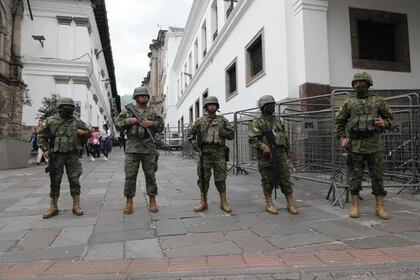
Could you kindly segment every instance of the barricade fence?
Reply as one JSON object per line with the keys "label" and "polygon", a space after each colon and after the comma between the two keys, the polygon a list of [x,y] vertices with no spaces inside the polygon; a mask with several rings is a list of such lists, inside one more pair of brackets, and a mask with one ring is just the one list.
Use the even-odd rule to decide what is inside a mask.
{"label": "barricade fence", "polygon": [[[331,94],[295,99],[277,103],[276,114],[283,122],[290,142],[289,160],[291,176],[297,179],[303,179],[329,185],[329,190],[325,198],[332,200],[332,204],[343,206],[343,196],[348,200],[347,168],[346,167],[347,151],[341,148],[335,133],[335,116],[340,106],[352,93],[347,90],[335,90]],[[412,188],[416,191],[420,191],[420,162],[419,158],[420,146],[419,140],[420,126],[420,98],[417,92],[384,98],[392,110],[394,120],[391,128],[384,131],[381,135],[385,143],[384,156],[386,167],[384,178],[386,188],[399,188],[397,194],[407,188]],[[249,128],[252,120],[261,116],[260,108],[252,108],[223,115],[231,122],[235,135],[234,140],[226,143],[230,150],[229,173],[237,174],[248,174],[248,170],[257,170],[256,150],[250,148],[248,140]],[[182,136],[182,156],[188,158],[197,158],[197,153],[189,142],[187,137],[188,125],[178,130]],[[365,176],[364,188],[370,188],[369,176]]]}

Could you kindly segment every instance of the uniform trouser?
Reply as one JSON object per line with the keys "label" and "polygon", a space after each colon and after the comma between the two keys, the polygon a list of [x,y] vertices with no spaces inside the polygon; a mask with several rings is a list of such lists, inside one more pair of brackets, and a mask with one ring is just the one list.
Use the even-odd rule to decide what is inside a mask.
{"label": "uniform trouser", "polygon": [[78,153],[54,153],[54,159],[49,163],[53,166],[50,166],[50,198],[58,198],[60,194],[60,188],[65,166],[68,179],[70,186],[70,192],[72,197],[80,194],[80,190],[81,188],[79,179],[82,173],[82,166],[79,160]]}
{"label": "uniform trouser", "polygon": [[287,159],[286,149],[283,147],[277,147],[277,157],[275,163],[275,167],[273,167],[273,164],[271,163],[271,159],[265,159],[263,155],[258,155],[258,169],[260,173],[261,177],[261,183],[263,190],[264,194],[272,194],[273,188],[272,180],[273,178],[273,168],[277,169],[276,172],[281,191],[284,195],[288,195],[293,193],[293,185],[290,180],[290,174]]}
{"label": "uniform trouser", "polygon": [[141,161],[143,171],[145,175],[146,187],[147,195],[152,196],[157,195],[157,186],[155,177],[155,173],[157,169],[156,155],[154,150],[153,153],[143,154],[145,153],[127,153],[125,159],[125,175],[126,175],[124,191],[124,195],[129,198],[134,197],[136,193],[136,184],[139,167]]}
{"label": "uniform trouser", "polygon": [[197,170],[198,179],[197,182],[201,192],[207,194],[209,187],[209,183],[211,176],[211,168],[214,172],[214,177],[215,185],[219,193],[226,193],[226,183],[227,165],[225,157],[225,147],[221,145],[212,145],[203,148],[203,174],[204,178],[202,178],[201,169],[201,160],[198,161]]}
{"label": "uniform trouser", "polygon": [[348,174],[348,179],[349,189],[353,195],[357,195],[362,188],[361,183],[362,185],[363,175],[366,162],[371,179],[372,193],[377,196],[385,196],[386,192],[384,189],[383,181],[382,177],[385,169],[385,164],[382,151],[380,152],[369,154],[361,154],[349,152],[347,160]]}

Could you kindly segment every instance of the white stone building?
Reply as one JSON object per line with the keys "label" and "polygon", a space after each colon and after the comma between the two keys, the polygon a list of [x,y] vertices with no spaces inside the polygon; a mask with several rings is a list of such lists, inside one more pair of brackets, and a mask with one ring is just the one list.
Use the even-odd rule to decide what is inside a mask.
{"label": "white stone building", "polygon": [[176,88],[168,88],[167,100],[177,100],[174,109],[168,105],[165,120],[171,126],[191,123],[203,113],[202,104],[203,96],[214,95],[218,97],[222,112],[229,112],[255,107],[259,97],[266,94],[272,94],[278,100],[290,97],[310,96],[328,93],[335,88],[349,87],[354,72],[365,70],[371,73],[374,79],[374,90],[383,90],[395,94],[409,90],[420,91],[420,18],[417,14],[420,10],[420,2],[416,0],[280,0],[241,0],[237,1],[211,0],[195,0],[192,7],[178,51],[171,69]]}
{"label": "white stone building", "polygon": [[[80,110],[80,118],[89,125],[102,127],[104,123],[112,123],[113,116],[120,110],[119,99],[116,87],[114,69],[105,4],[104,0],[83,0],[79,1],[67,0],[38,0],[30,2],[30,9],[26,5],[21,33],[22,47],[23,77],[32,100],[32,106],[24,106],[22,124],[34,126],[37,122],[36,118],[43,98],[56,94],[73,98],[76,104],[76,110]],[[32,12],[33,20],[30,13]]]}

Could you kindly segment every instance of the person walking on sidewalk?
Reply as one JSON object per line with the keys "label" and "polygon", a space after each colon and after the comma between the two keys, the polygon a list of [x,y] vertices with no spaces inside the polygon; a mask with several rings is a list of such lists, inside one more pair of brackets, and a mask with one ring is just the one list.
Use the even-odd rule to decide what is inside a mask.
{"label": "person walking on sidewalk", "polygon": [[58,204],[58,200],[60,192],[60,186],[65,167],[70,186],[70,192],[73,199],[73,207],[72,212],[79,216],[84,214],[80,206],[80,184],[79,179],[82,173],[82,166],[80,162],[78,153],[80,148],[80,137],[89,134],[89,130],[85,123],[73,115],[74,111],[74,103],[72,99],[67,97],[61,97],[57,103],[59,113],[49,117],[45,120],[44,125],[38,132],[38,140],[39,146],[42,150],[46,159],[50,162],[48,166],[50,177],[50,207],[43,216],[44,220],[59,214]]}
{"label": "person walking on sidewalk", "polygon": [[108,160],[108,156],[111,149],[112,143],[111,135],[111,131],[106,123],[103,125],[103,129],[100,134],[100,141],[101,151],[104,156],[103,155],[103,160]]}
{"label": "person walking on sidewalk", "polygon": [[265,95],[258,100],[258,106],[261,110],[262,116],[253,120],[250,127],[249,134],[249,145],[257,151],[257,157],[258,167],[261,177],[261,181],[266,203],[266,211],[271,214],[278,214],[278,210],[274,204],[272,198],[273,189],[280,186],[281,192],[285,195],[287,202],[287,210],[292,214],[298,214],[299,210],[295,205],[293,197],[293,185],[290,179],[290,175],[288,165],[287,156],[289,148],[289,144],[284,125],[279,117],[274,115],[276,103],[272,95]]}
{"label": "person walking on sidewalk", "polygon": [[142,86],[135,89],[133,94],[133,98],[136,102],[135,110],[141,117],[141,122],[130,112],[124,108],[117,118],[116,122],[119,129],[126,129],[127,141],[125,153],[125,181],[124,194],[126,198],[126,204],[123,210],[124,214],[129,214],[133,213],[133,198],[136,193],[136,184],[139,167],[141,162],[143,171],[145,175],[147,195],[149,196],[149,212],[158,212],[158,207],[156,201],[156,196],[158,192],[155,176],[157,169],[157,151],[153,140],[150,136],[163,131],[164,127],[163,119],[149,106],[147,106],[150,96],[146,87]]}
{"label": "person walking on sidewalk", "polygon": [[211,168],[214,172],[214,179],[216,187],[220,195],[220,208],[227,213],[231,213],[232,210],[227,201],[226,194],[226,183],[227,167],[226,158],[229,152],[225,144],[226,140],[233,140],[234,136],[234,132],[228,120],[224,117],[216,114],[219,108],[219,103],[217,98],[213,96],[208,96],[204,101],[203,106],[207,113],[194,122],[188,131],[188,138],[195,148],[199,150],[200,154],[200,159],[197,166],[197,170],[198,178],[197,183],[201,192],[201,198],[200,202],[194,209],[195,212],[200,212],[208,208],[207,200],[207,196],[211,174]]}
{"label": "person walking on sidewalk", "polygon": [[384,199],[386,193],[382,179],[385,167],[383,155],[384,149],[384,143],[380,136],[384,130],[391,127],[393,119],[391,111],[388,105],[383,98],[369,92],[369,88],[374,84],[369,73],[363,72],[353,74],[352,86],[357,93],[345,101],[338,111],[335,119],[336,135],[340,142],[341,147],[347,149],[348,153],[347,161],[349,189],[351,193],[352,204],[349,215],[353,218],[359,218],[359,193],[362,188],[361,186],[366,162],[371,177],[372,191],[376,198],[376,215],[382,219],[389,219],[389,214],[384,207]]}

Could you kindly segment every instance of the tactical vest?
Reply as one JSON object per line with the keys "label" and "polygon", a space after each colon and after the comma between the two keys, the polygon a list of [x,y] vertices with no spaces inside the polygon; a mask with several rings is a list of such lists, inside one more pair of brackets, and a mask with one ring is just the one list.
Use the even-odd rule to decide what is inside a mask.
{"label": "tactical vest", "polygon": [[[140,138],[148,138],[147,133],[145,129],[139,125],[133,125],[127,128],[127,137],[134,136]],[[154,116],[153,113],[146,111],[142,114],[140,112],[138,113],[142,116],[143,120],[154,120]],[[126,118],[127,117],[128,118],[135,117],[129,112],[127,112]]]}
{"label": "tactical vest", "polygon": [[[203,139],[203,143],[208,144],[226,145],[225,144],[225,138],[221,137],[219,133],[220,129],[224,129],[224,117],[220,116],[216,116],[216,118],[212,120],[212,121],[209,127],[208,126],[210,120],[208,117],[205,116],[200,118],[200,128],[202,132],[202,134],[205,138]],[[207,132],[205,131],[207,127],[208,127]]]}
{"label": "tactical vest", "polygon": [[[273,131],[275,144],[278,146],[282,146],[286,147],[287,145],[287,138],[285,130],[283,126],[283,125],[279,119],[274,119],[273,117],[273,122],[272,122],[268,119],[263,119],[265,126],[264,124],[264,129],[268,129]],[[264,139],[266,144],[268,141]]]}
{"label": "tactical vest", "polygon": [[79,141],[78,137],[76,133],[77,128],[77,121],[74,117],[72,120],[68,120],[63,123],[55,123],[51,125],[51,132],[55,134],[53,136],[54,142],[53,151],[61,153],[76,152],[79,145]]}
{"label": "tactical vest", "polygon": [[358,98],[354,97],[350,99],[350,117],[348,121],[347,128],[351,134],[364,134],[372,136],[377,132],[379,132],[378,128],[375,124],[375,119],[379,117],[378,111],[380,104],[380,97],[371,94],[368,98]]}

